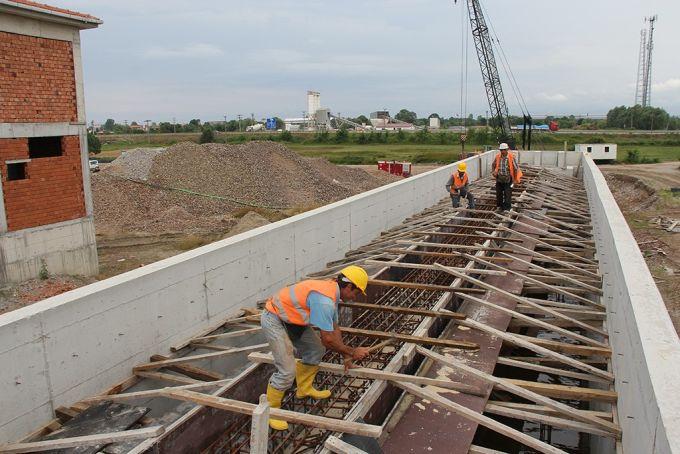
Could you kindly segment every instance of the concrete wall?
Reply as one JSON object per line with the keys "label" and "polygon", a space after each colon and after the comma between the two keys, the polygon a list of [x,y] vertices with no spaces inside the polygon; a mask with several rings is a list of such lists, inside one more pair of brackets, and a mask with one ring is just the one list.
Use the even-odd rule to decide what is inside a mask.
{"label": "concrete wall", "polygon": [[617,405],[619,422],[623,430],[623,449],[626,454],[649,453],[680,453],[680,400],[678,394],[680,379],[680,343],[663,301],[634,238],[603,176],[590,157],[583,156],[583,177],[590,199],[592,219],[604,286],[604,299],[608,309],[608,329],[614,354],[612,358],[616,381],[615,386],[619,396]]}
{"label": "concrete wall", "polygon": [[[456,164],[452,164],[294,217],[271,224],[52,298],[0,316],[0,363],[12,366],[0,368],[0,442],[18,438],[53,416],[53,409],[101,391],[129,375],[134,365],[148,360],[150,354],[167,352],[170,346],[186,339],[208,325],[255,303],[281,287],[309,273],[323,269],[327,262],[340,258],[349,250],[366,244],[382,231],[401,223],[403,219],[434,204],[446,195],[444,185]],[[466,159],[472,181],[489,171],[492,153]]]}
{"label": "concrete wall", "polygon": [[13,232],[0,235],[0,282],[19,282],[38,276],[43,262],[50,274],[95,275],[98,271],[98,263],[94,223],[92,218],[83,218],[40,227]]}

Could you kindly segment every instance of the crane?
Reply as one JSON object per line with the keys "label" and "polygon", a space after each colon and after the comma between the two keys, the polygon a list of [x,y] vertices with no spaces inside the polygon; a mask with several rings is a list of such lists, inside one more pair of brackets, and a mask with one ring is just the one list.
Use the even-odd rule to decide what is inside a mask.
{"label": "crane", "polygon": [[[500,130],[498,141],[508,143],[511,148],[515,149],[515,142],[510,129],[508,110],[495,58],[489,30],[479,0],[466,0],[473,39],[475,46],[491,114],[492,121]],[[531,116],[524,114],[523,148],[530,149],[531,145]],[[454,0],[455,5],[458,0]]]}

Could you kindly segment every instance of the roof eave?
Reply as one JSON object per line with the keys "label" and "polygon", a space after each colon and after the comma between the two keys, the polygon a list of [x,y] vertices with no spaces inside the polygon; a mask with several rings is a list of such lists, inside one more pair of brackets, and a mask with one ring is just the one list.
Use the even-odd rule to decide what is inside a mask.
{"label": "roof eave", "polygon": [[89,29],[96,28],[104,22],[98,18],[79,16],[58,11],[51,11],[29,5],[22,4],[9,0],[0,0],[0,12],[3,12],[44,21],[47,21],[75,27],[79,29]]}

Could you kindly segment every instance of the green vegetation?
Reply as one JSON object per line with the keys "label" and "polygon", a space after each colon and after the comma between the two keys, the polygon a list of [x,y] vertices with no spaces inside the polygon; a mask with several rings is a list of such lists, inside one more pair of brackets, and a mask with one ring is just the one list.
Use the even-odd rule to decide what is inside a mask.
{"label": "green vegetation", "polygon": [[101,152],[102,146],[100,141],[98,137],[94,134],[90,132],[88,132],[87,137],[88,148],[88,152],[93,154],[97,154]]}
{"label": "green vegetation", "polygon": [[213,129],[210,125],[204,125],[202,133],[199,139],[199,143],[201,144],[208,143],[213,143],[216,141],[215,138],[215,133]]}
{"label": "green vegetation", "polygon": [[656,163],[660,162],[660,158],[653,158],[646,156],[642,156],[638,149],[628,150],[625,160],[626,163],[631,164],[639,164]]}
{"label": "green vegetation", "polygon": [[[387,133],[383,132],[356,133],[342,129],[332,133],[291,133],[287,131],[276,133],[233,133],[227,134],[213,130],[215,143],[242,143],[253,140],[267,140],[280,142],[304,156],[315,157],[322,156],[337,164],[375,164],[377,160],[404,160],[416,163],[437,162],[450,162],[458,157],[462,151],[459,134],[449,131],[427,131]],[[633,134],[623,131],[615,134],[569,134],[537,133],[533,135],[533,149],[562,150],[567,142],[567,149],[573,150],[576,143],[617,143],[619,161],[625,161],[629,151],[637,151],[638,158],[647,162],[680,160],[680,134]],[[200,142],[200,133],[178,133],[174,134],[114,135],[99,135],[102,145],[98,159],[105,162],[118,156],[122,150],[140,147],[165,147],[184,141]],[[476,128],[469,131],[465,148],[466,152],[483,151],[486,145],[495,145],[493,133],[488,128]]]}

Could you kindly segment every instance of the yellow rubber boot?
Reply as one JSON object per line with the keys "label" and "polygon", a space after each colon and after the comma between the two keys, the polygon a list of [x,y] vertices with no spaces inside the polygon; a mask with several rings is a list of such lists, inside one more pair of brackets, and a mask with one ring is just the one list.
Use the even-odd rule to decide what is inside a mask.
{"label": "yellow rubber boot", "polygon": [[316,375],[319,369],[319,366],[306,365],[298,361],[296,364],[296,378],[297,386],[296,397],[298,398],[311,397],[317,400],[330,398],[331,394],[330,390],[318,390],[313,387],[313,383]]}
{"label": "yellow rubber boot", "polygon": [[[267,400],[271,408],[280,409],[282,400],[285,392],[272,387],[271,385],[268,385],[267,390]],[[276,430],[283,431],[288,429],[288,422],[281,420],[273,419],[270,417],[269,421],[269,425],[272,429]]]}

